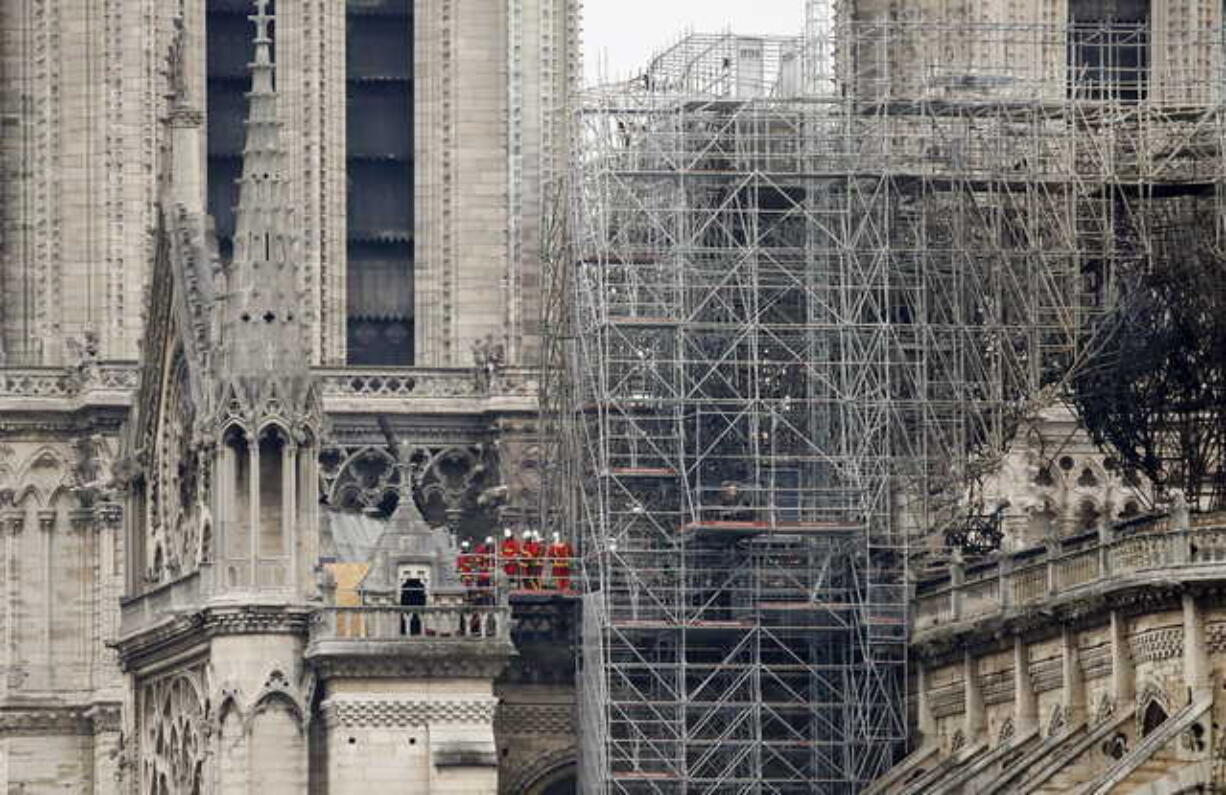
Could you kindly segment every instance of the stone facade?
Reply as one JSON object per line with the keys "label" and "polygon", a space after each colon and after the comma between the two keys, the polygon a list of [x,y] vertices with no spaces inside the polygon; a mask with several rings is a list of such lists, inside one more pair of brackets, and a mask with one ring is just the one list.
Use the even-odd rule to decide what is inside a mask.
{"label": "stone facade", "polygon": [[[0,582],[5,598],[0,615],[0,790],[27,792],[370,792],[414,776],[427,792],[534,792],[566,775],[574,755],[570,660],[528,685],[507,661],[522,636],[519,615],[544,610],[564,625],[570,604],[470,606],[465,597],[431,589],[429,612],[406,616],[367,593],[339,631],[325,582],[333,550],[327,518],[364,514],[381,528],[397,503],[458,537],[479,538],[505,524],[528,525],[535,504],[537,349],[543,207],[566,156],[565,97],[577,74],[578,3],[573,0],[525,0],[502,4],[414,1],[413,96],[416,367],[379,370],[346,368],[346,3],[278,3],[276,89],[266,126],[280,130],[277,145],[258,144],[270,167],[248,167],[233,261],[218,257],[208,216],[206,14],[239,1],[79,2],[0,2],[0,161],[6,170],[0,214]],[[267,276],[242,278],[241,251],[268,247],[259,267],[285,277],[270,291]],[[509,732],[503,706],[542,715],[531,733]],[[245,334],[243,314],[282,320],[278,333]],[[404,633],[414,616],[428,623],[430,639]],[[434,567],[454,565],[454,546],[430,558]],[[349,638],[353,620],[375,635]]]}
{"label": "stone facade", "polygon": [[913,651],[918,669],[916,682],[917,750],[872,790],[876,792],[1170,793],[1215,791],[1226,785],[1215,756],[1226,707],[1215,686],[1226,671],[1222,594],[1226,518],[1219,514],[1175,515],[1121,523],[1101,531],[1007,554],[973,566],[955,565],[948,577],[922,582],[918,593]]}

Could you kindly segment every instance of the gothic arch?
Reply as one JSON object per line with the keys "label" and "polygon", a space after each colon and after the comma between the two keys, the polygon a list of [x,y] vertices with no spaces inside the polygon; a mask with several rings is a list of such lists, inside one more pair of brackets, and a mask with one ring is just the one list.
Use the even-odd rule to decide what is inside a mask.
{"label": "gothic arch", "polygon": [[301,712],[297,703],[288,693],[278,691],[266,694],[258,700],[251,713],[248,737],[251,758],[260,760],[260,765],[251,772],[252,791],[265,795],[299,795],[307,790],[308,747]]}
{"label": "gothic arch", "polygon": [[245,720],[236,696],[231,693],[226,695],[218,712],[216,753],[218,761],[217,769],[218,783],[217,791],[221,795],[238,795],[245,792],[248,754]]}
{"label": "gothic arch", "polygon": [[577,750],[573,745],[542,755],[531,763],[521,768],[512,776],[501,790],[504,795],[554,795],[569,780],[575,780],[577,769]]}
{"label": "gothic arch", "polygon": [[247,721],[249,728],[261,713],[271,709],[283,708],[294,718],[301,734],[305,735],[308,712],[283,673],[274,669],[270,673],[263,687],[254,699]]}
{"label": "gothic arch", "polygon": [[1153,681],[1149,681],[1142,688],[1138,697],[1136,715],[1138,737],[1143,737],[1167,719],[1173,712],[1170,699],[1165,689]]}
{"label": "gothic arch", "polygon": [[18,504],[32,493],[36,495],[40,507],[50,505],[55,492],[67,486],[70,468],[63,454],[50,446],[43,446],[30,455],[22,462],[13,478],[13,484],[20,484],[16,492],[19,496],[14,501]]}

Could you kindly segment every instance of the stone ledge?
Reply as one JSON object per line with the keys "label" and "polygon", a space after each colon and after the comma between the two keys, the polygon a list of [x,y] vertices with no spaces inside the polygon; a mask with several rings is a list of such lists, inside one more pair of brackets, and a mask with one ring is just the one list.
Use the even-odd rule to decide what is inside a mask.
{"label": "stone ledge", "polygon": [[407,638],[402,640],[329,639],[311,641],[305,652],[306,662],[315,669],[320,679],[343,678],[472,678],[491,679],[497,676],[516,653],[510,640],[457,638],[437,639]]}
{"label": "stone ledge", "polygon": [[1107,622],[1112,610],[1141,611],[1178,610],[1182,593],[1193,592],[1226,604],[1226,566],[1204,566],[1156,568],[1101,580],[1074,591],[1057,594],[1041,604],[1006,608],[1001,611],[915,632],[912,641],[913,652],[922,660],[934,664],[961,659],[962,650],[968,648],[992,648],[1005,652],[1015,635],[1057,636],[1063,627]]}

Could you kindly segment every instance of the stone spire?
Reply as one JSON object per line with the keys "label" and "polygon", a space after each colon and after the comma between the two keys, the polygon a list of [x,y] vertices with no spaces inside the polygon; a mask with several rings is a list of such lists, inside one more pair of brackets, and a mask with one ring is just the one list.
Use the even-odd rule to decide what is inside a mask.
{"label": "stone spire", "polygon": [[[250,17],[255,26],[254,58],[250,68],[252,78],[234,242],[234,254],[228,276],[228,291],[222,333],[223,356],[218,358],[221,380],[229,383],[246,412],[261,413],[267,400],[275,398],[278,409],[294,415],[307,408],[309,381],[307,338],[297,274],[297,247],[291,233],[292,226],[286,181],[286,155],[281,142],[270,31],[269,0],[254,0],[256,13]],[[258,423],[263,417],[250,417]]]}

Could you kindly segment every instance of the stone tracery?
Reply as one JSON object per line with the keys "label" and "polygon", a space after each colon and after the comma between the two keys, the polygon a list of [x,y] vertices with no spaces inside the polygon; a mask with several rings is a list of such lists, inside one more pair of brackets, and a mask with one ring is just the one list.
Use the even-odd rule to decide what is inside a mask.
{"label": "stone tracery", "polygon": [[209,716],[208,704],[202,693],[202,669],[195,668],[147,683],[141,692],[140,736],[141,774],[141,792],[150,795],[196,795],[207,791],[208,734],[206,727]]}

